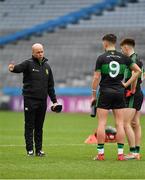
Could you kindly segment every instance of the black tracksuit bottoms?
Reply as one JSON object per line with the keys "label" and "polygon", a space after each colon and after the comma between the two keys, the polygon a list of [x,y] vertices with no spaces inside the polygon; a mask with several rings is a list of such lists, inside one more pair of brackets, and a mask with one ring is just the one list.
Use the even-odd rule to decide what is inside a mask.
{"label": "black tracksuit bottoms", "polygon": [[43,124],[44,123],[45,115],[47,107],[47,99],[42,100],[26,97],[24,97],[24,106],[25,124],[25,130],[24,134],[25,138],[26,148],[27,151],[34,150],[33,144],[33,140],[35,143],[35,151],[38,152],[42,149]]}

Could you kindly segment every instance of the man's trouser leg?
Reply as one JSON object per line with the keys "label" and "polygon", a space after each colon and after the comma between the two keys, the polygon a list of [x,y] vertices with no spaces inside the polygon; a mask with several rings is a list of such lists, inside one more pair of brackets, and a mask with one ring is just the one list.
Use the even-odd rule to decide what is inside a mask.
{"label": "man's trouser leg", "polygon": [[39,106],[39,107],[36,112],[35,125],[35,130],[34,134],[35,146],[36,152],[40,152],[38,151],[42,150],[42,146],[43,130],[43,125],[45,117],[46,110],[47,106],[47,104],[46,100],[45,100],[41,102]]}
{"label": "man's trouser leg", "polygon": [[26,148],[27,151],[33,150],[33,132],[34,128],[35,116],[35,109],[32,108],[32,102],[29,98],[25,98],[24,96],[24,107],[25,123],[25,130],[24,134],[25,138]]}

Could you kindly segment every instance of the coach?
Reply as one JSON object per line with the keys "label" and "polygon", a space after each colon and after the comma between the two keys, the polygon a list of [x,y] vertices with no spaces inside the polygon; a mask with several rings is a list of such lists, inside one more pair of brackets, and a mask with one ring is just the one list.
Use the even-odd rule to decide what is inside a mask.
{"label": "coach", "polygon": [[34,154],[33,141],[34,138],[35,146],[35,150],[36,156],[40,156],[41,157],[45,155],[45,154],[42,150],[42,145],[43,125],[46,111],[47,107],[47,96],[48,94],[50,98],[53,103],[53,107],[54,107],[58,106],[54,88],[54,81],[52,71],[48,63],[48,61],[44,56],[44,49],[42,44],[36,43],[38,44],[33,44],[32,49],[32,57],[29,59],[21,63],[16,65],[12,64],[9,64],[8,68],[10,72],[17,73],[23,73],[23,88],[24,104],[25,126],[25,138],[27,154],[29,156],[33,156]]}

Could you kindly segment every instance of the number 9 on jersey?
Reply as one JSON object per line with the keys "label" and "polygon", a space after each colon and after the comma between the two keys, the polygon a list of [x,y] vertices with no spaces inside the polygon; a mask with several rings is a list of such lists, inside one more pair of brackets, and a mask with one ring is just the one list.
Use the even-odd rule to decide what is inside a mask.
{"label": "number 9 on jersey", "polygon": [[120,71],[120,67],[119,63],[115,61],[111,61],[109,64],[109,73],[110,77],[114,78],[118,75]]}

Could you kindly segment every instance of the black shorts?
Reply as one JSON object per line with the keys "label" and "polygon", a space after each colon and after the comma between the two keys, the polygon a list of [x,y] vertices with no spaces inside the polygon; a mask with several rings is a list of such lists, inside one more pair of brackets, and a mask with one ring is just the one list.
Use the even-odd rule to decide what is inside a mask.
{"label": "black shorts", "polygon": [[126,108],[132,108],[137,110],[138,112],[140,110],[143,102],[143,94],[141,90],[138,91],[133,95],[129,97],[127,97],[125,98],[126,102]]}
{"label": "black shorts", "polygon": [[118,109],[125,108],[125,104],[126,106],[125,102],[124,91],[120,92],[122,91],[106,91],[108,90],[104,91],[105,90],[101,91],[100,91],[98,95],[97,106],[97,108],[108,109],[106,110],[113,109]]}

